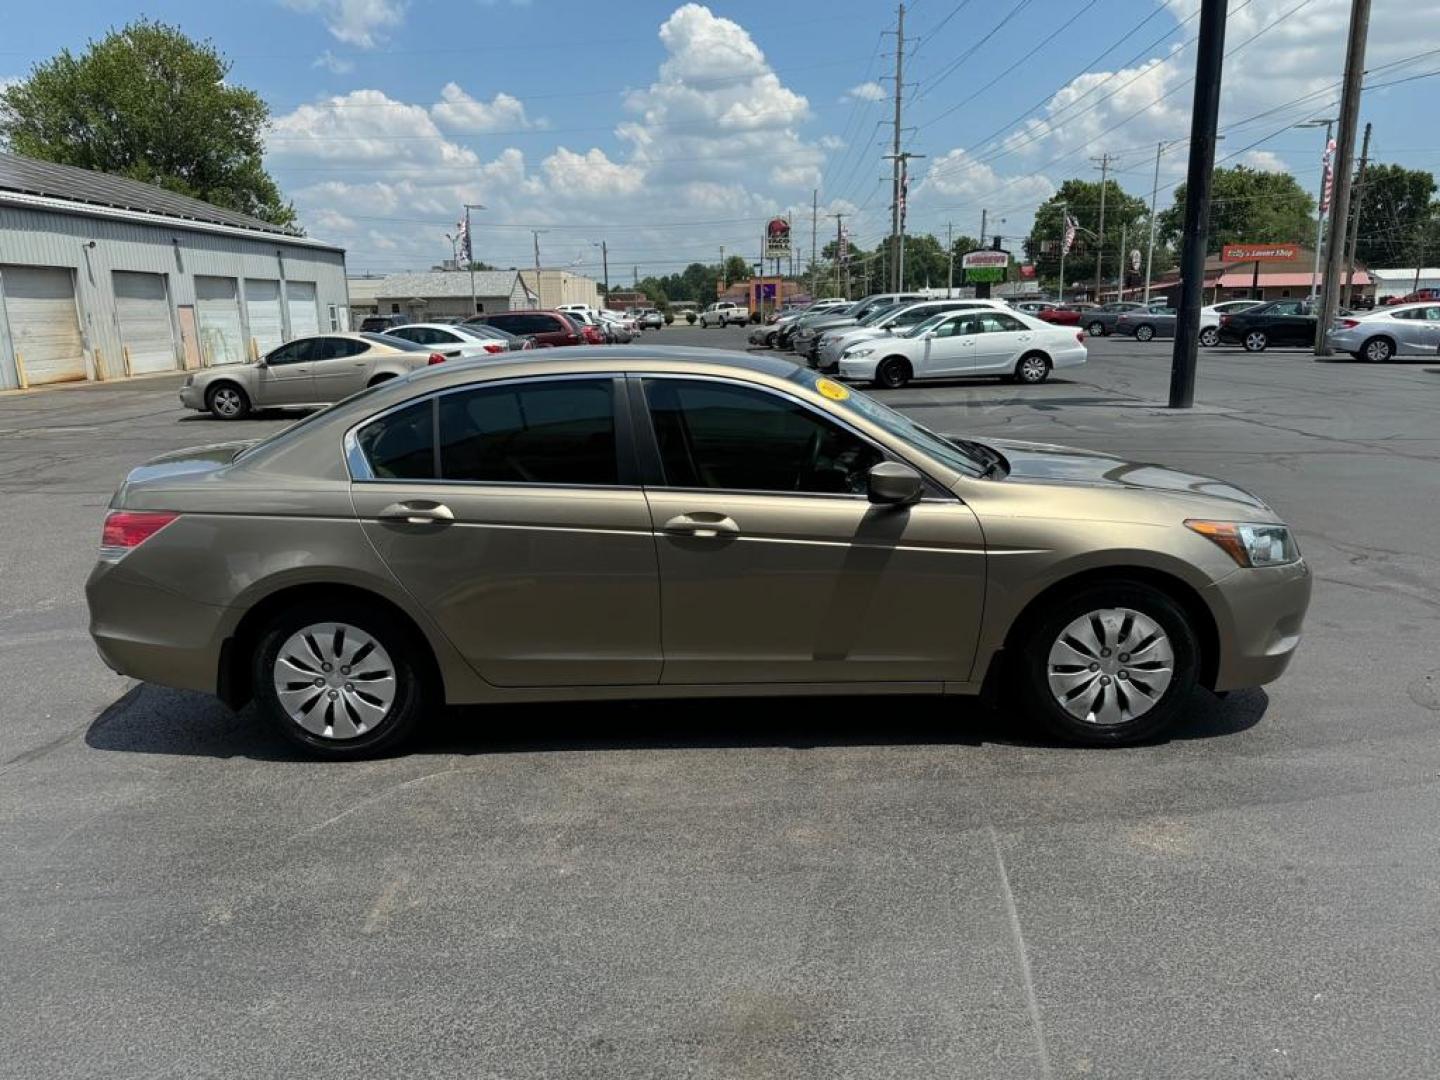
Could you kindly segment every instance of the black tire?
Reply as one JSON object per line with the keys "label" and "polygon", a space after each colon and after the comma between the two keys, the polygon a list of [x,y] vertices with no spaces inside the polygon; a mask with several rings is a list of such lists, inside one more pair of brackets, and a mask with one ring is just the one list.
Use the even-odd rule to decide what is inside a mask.
{"label": "black tire", "polygon": [[777,347],[777,335],[775,332],[771,332],[765,336],[765,345],[769,348],[773,349]]}
{"label": "black tire", "polygon": [[1046,381],[1052,369],[1051,363],[1048,357],[1038,353],[1030,353],[1020,359],[1017,363],[1013,376],[1014,381],[1028,385],[1037,385]]}
{"label": "black tire", "polygon": [[1100,336],[1104,336],[1105,332],[1104,323],[1097,321],[1089,323],[1086,329],[1087,334],[1093,337]]}
{"label": "black tire", "polygon": [[226,380],[214,383],[207,390],[205,399],[206,407],[218,420],[231,421],[244,419],[252,410],[252,404],[245,390],[236,383]]}
{"label": "black tire", "polygon": [[[278,614],[260,634],[252,660],[252,683],[258,711],[284,738],[316,756],[339,760],[371,757],[394,748],[410,736],[427,709],[432,695],[425,674],[423,642],[372,608],[349,600],[290,608]],[[395,686],[394,697],[386,716],[365,733],[346,739],[328,738],[309,732],[290,716],[281,703],[275,686],[274,671],[281,648],[297,632],[317,623],[343,623],[355,627],[377,641],[392,663]],[[314,708],[335,707],[322,699]],[[326,695],[335,691],[320,689]]]}
{"label": "black tire", "polygon": [[1243,347],[1248,352],[1263,352],[1268,346],[1268,334],[1260,330],[1252,330],[1246,332],[1242,340]]}
{"label": "black tire", "polygon": [[1136,340],[1142,342],[1150,342],[1155,336],[1154,328],[1147,324],[1143,324],[1136,328],[1135,335]]}
{"label": "black tire", "polygon": [[1393,344],[1390,340],[1384,337],[1374,337],[1366,341],[1362,347],[1360,355],[1367,361],[1373,363],[1386,363],[1393,359],[1395,352]]}
{"label": "black tire", "polygon": [[1218,345],[1220,340],[1219,337],[1218,327],[1204,327],[1199,334],[1199,344],[1205,347],[1214,347]]}
{"label": "black tire", "polygon": [[[1055,602],[1049,602],[1019,632],[1011,669],[1017,694],[1028,715],[1064,740],[1089,746],[1118,746],[1145,740],[1170,727],[1180,715],[1197,682],[1200,644],[1183,608],[1163,591],[1142,583],[1118,580],[1087,585]],[[1102,725],[1072,715],[1058,700],[1049,683],[1049,654],[1064,630],[1089,612],[1122,607],[1146,615],[1166,632],[1173,655],[1171,680],[1149,710],[1125,722]],[[1111,686],[1125,685],[1117,675]]]}
{"label": "black tire", "polygon": [[912,376],[912,371],[909,363],[903,357],[887,357],[877,366],[874,381],[877,386],[888,389],[897,389],[906,385]]}

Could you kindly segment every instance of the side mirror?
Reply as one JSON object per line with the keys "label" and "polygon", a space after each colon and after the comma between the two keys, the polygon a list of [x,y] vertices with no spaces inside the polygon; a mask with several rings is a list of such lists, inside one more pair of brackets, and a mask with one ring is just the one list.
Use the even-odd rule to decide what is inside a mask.
{"label": "side mirror", "polygon": [[928,331],[922,336],[926,339],[931,339],[936,337],[936,332],[932,330],[933,331]]}
{"label": "side mirror", "polygon": [[880,462],[871,468],[867,475],[867,494],[870,502],[883,505],[905,506],[919,501],[923,493],[923,480],[920,474],[910,466],[897,462]]}

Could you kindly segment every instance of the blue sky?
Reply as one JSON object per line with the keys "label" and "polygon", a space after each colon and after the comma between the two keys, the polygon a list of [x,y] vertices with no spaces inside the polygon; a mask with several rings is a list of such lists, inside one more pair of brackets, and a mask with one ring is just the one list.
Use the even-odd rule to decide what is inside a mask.
{"label": "blue sky", "polygon": [[[465,201],[486,205],[474,214],[476,256],[499,265],[530,265],[536,228],[545,265],[598,273],[598,241],[609,245],[612,281],[718,258],[720,245],[753,258],[767,217],[789,211],[807,251],[812,188],[820,188],[821,214],[847,213],[856,242],[869,247],[888,227],[889,76],[893,63],[894,5],[876,0],[813,3],[539,0],[262,0],[236,4],[152,2],[133,8],[111,1],[23,5],[9,12],[0,78],[20,76],[35,62],[143,12],[213,41],[234,61],[234,79],[262,93],[275,113],[267,161],[311,233],[346,245],[352,272],[425,268],[451,253],[447,239]],[[1033,207],[1069,176],[1098,176],[1089,159],[1105,150],[1118,158],[1115,177],[1132,193],[1148,197],[1157,141],[1183,139],[1188,127],[1198,0],[914,0],[908,18],[906,149],[927,156],[912,163],[910,231],[978,233],[982,208],[990,211],[994,231],[1017,237],[1028,231]],[[1220,151],[1229,161],[1291,170],[1312,192],[1319,183],[1321,134],[1290,126],[1313,116],[1335,116],[1348,0],[1232,0]],[[1363,119],[1374,122],[1376,159],[1440,169],[1440,142],[1432,105],[1440,62],[1440,0],[1378,0],[1372,20]],[[1183,142],[1162,158],[1162,205],[1186,166]]]}

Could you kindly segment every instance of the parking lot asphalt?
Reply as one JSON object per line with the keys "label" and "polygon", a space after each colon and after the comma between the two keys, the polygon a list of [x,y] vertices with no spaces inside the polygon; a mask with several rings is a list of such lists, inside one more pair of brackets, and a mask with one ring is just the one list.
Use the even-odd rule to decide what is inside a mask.
{"label": "parking lot asphalt", "polygon": [[[0,973],[0,1076],[29,1077],[812,1077],[1432,1077],[1440,1073],[1440,558],[1440,363],[1319,363],[1303,352],[1203,352],[1195,410],[1164,410],[1170,343],[1092,342],[1090,364],[1036,388],[987,382],[916,385],[880,396],[938,430],[1080,445],[1226,477],[1265,496],[1295,528],[1317,580],[1305,641],[1289,674],[1266,690],[1196,698],[1171,738],[1131,750],[1081,750],[1050,744],[1008,715],[953,700],[847,700],[573,705],[448,712],[402,757],[342,766],[302,760],[253,721],[202,696],[135,684],[104,669],[87,639],[82,591],[108,496],[129,467],[168,448],[273,431],[294,415],[224,425],[180,410],[172,377],[0,398]],[[645,341],[741,347],[745,331],[669,328]]]}

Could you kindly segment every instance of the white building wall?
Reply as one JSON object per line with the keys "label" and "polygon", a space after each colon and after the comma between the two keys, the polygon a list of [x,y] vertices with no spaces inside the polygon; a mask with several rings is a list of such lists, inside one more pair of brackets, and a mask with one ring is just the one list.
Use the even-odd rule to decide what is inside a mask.
{"label": "white building wall", "polygon": [[[116,270],[163,274],[166,279],[177,346],[176,369],[184,364],[177,308],[195,305],[194,276],[199,275],[238,278],[246,278],[315,283],[320,328],[329,329],[329,307],[345,308],[348,302],[342,250],[291,243],[282,236],[239,236],[208,233],[196,226],[116,220],[92,214],[0,205],[0,264],[66,267],[74,274],[81,329],[85,339],[87,378],[121,378],[126,375],[111,275]],[[0,304],[0,388],[14,388],[19,384],[3,308]]]}

